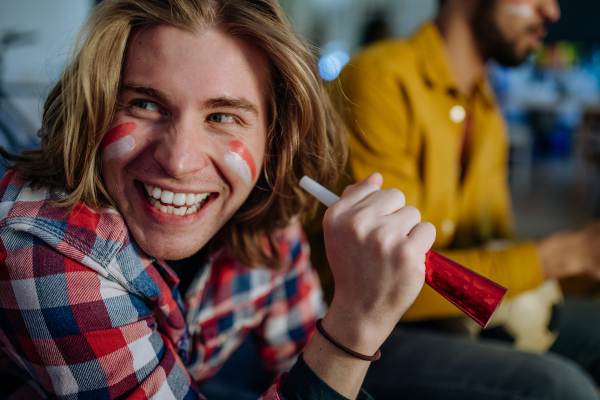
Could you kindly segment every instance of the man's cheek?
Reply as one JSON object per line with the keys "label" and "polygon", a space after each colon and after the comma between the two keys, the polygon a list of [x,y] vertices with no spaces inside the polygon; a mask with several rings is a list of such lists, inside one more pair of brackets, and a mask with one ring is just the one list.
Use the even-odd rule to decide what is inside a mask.
{"label": "man's cheek", "polygon": [[240,141],[232,141],[229,143],[230,151],[223,156],[224,162],[230,170],[242,178],[247,185],[252,185],[253,182],[256,176],[256,163],[249,149]]}
{"label": "man's cheek", "polygon": [[130,153],[135,148],[136,144],[134,137],[131,135],[138,125],[134,122],[126,122],[115,127],[106,134],[101,145],[101,149],[102,159],[105,161],[120,158]]}
{"label": "man's cheek", "polygon": [[534,6],[526,1],[514,1],[504,5],[504,12],[508,14],[525,18],[530,18],[534,17],[535,13]]}

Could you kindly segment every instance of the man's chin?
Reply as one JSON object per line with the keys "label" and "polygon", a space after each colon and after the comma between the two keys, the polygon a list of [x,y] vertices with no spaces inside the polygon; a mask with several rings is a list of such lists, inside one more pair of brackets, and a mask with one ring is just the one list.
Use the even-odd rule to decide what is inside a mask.
{"label": "man's chin", "polygon": [[149,252],[145,252],[150,256],[159,259],[170,261],[175,261],[185,259],[190,257],[200,251],[201,247],[200,247],[192,251],[187,250],[185,251],[166,251],[156,252],[153,254]]}
{"label": "man's chin", "polygon": [[506,67],[515,67],[520,65],[526,62],[532,52],[533,51],[529,50],[521,53],[515,51],[511,51],[499,52],[492,57],[499,64]]}
{"label": "man's chin", "polygon": [[205,245],[207,241],[197,239],[193,242],[184,242],[174,239],[163,238],[156,240],[151,240],[149,237],[136,242],[142,251],[149,256],[159,259],[166,260],[179,260],[187,258],[195,254]]}

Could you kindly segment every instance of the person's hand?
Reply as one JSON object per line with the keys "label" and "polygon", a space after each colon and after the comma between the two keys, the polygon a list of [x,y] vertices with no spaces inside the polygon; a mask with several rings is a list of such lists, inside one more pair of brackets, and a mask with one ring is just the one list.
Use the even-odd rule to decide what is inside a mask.
{"label": "person's hand", "polygon": [[596,221],[579,230],[574,232],[560,232],[538,241],[537,246],[538,252],[545,277],[549,279],[556,279],[565,278],[578,275],[587,275],[597,280],[600,280],[600,221]]}
{"label": "person's hand", "polygon": [[396,189],[381,190],[382,178],[380,174],[373,174],[364,180],[354,185],[347,187],[340,199],[329,208],[325,214],[323,223],[326,251],[335,281],[335,294],[330,308],[323,322],[324,328],[346,345],[365,354],[373,354],[391,332],[398,321],[414,301],[424,284],[425,270],[425,255],[435,240],[435,229],[431,223],[420,223],[420,213],[415,207],[405,206],[404,194]]}

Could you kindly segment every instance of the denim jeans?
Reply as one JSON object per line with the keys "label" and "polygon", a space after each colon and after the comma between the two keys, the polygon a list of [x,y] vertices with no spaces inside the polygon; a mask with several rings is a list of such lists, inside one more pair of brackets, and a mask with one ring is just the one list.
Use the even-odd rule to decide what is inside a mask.
{"label": "denim jeans", "polygon": [[[540,355],[517,351],[508,343],[490,339],[474,341],[465,337],[441,332],[401,327],[395,330],[381,348],[382,358],[372,363],[363,386],[375,399],[436,400],[599,400],[598,389],[593,379],[600,380],[600,303],[588,300],[567,299],[559,323],[560,333],[550,352]],[[257,399],[270,381],[261,367],[248,339],[218,374],[204,385],[201,390],[210,399]]]}

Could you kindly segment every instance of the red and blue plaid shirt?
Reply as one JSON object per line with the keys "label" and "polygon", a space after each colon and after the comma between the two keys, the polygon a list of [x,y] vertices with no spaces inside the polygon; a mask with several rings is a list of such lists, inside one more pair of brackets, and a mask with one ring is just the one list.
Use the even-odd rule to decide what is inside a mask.
{"label": "red and blue plaid shirt", "polygon": [[[0,370],[16,369],[29,378],[29,386],[19,392],[64,399],[80,398],[187,399],[202,398],[195,383],[211,377],[252,330],[256,335],[259,353],[273,371],[282,372],[290,367],[313,333],[315,320],[325,312],[317,276],[310,268],[307,243],[298,224],[281,232],[277,239],[288,265],[281,270],[250,269],[219,252],[212,254],[191,285],[183,302],[177,289],[178,277],[163,261],[150,258],[142,252],[131,238],[121,215],[110,208],[94,211],[80,203],[72,210],[55,206],[51,201],[60,198],[60,193],[48,188],[34,189],[10,171],[0,183],[0,356]],[[282,399],[279,377],[264,395],[265,399]]]}

